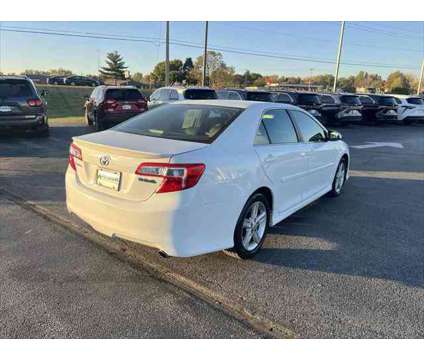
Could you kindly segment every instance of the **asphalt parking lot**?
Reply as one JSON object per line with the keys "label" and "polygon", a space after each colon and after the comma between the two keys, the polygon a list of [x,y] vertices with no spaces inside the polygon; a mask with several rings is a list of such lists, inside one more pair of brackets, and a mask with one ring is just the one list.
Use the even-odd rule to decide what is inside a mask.
{"label": "asphalt parking lot", "polygon": [[[424,125],[385,125],[381,126],[353,126],[338,129],[351,148],[351,176],[341,196],[335,199],[323,198],[291,216],[272,229],[260,254],[252,260],[240,261],[219,253],[185,259],[161,258],[155,250],[129,243],[131,249],[170,272],[187,278],[193,283],[240,304],[251,312],[282,326],[298,337],[395,337],[404,338],[424,336],[424,225]],[[143,274],[133,274],[128,265],[102,252],[100,248],[87,246],[87,239],[68,234],[65,230],[49,231],[49,221],[20,208],[8,198],[3,189],[62,217],[68,217],[65,207],[64,176],[70,137],[90,131],[83,126],[58,126],[51,129],[51,137],[46,139],[15,137],[0,137],[0,251],[7,260],[3,264],[0,309],[0,324],[11,323],[16,316],[24,317],[30,326],[18,329],[11,328],[0,336],[84,336],[88,334],[103,336],[102,332],[89,329],[104,324],[89,317],[103,314],[96,301],[100,297],[109,314],[118,311],[110,298],[101,291],[89,300],[98,311],[85,313],[86,328],[80,332],[36,332],[39,321],[30,317],[40,316],[27,307],[20,307],[14,304],[32,294],[29,287],[52,286],[59,280],[63,285],[64,293],[52,292],[55,300],[42,302],[46,322],[53,321],[48,314],[55,314],[57,303],[64,301],[64,294],[72,295],[74,289],[66,283],[73,281],[71,276],[54,276],[58,271],[69,272],[69,265],[77,269],[94,262],[110,265],[107,289],[115,288],[120,292],[119,301],[125,303],[129,312],[137,306],[130,298],[139,297],[140,305],[149,306],[149,297],[139,295],[147,289],[137,288],[139,282],[152,281],[147,288],[159,286]],[[172,291],[172,306],[181,305],[184,313],[193,311],[192,319],[198,319],[199,329],[184,330],[184,320],[177,309],[173,315],[169,312],[160,332],[152,319],[138,318],[145,326],[144,331],[124,331],[136,325],[134,319],[120,317],[116,329],[112,315],[107,326],[110,336],[134,336],[215,337],[219,328],[227,330],[221,336],[251,337],[259,335],[197,299],[166,287],[155,290],[157,295],[169,299]],[[49,252],[38,251],[38,259],[29,251],[15,246],[17,241],[30,247],[37,243],[48,248]],[[83,281],[103,269],[95,264],[78,275]],[[81,302],[89,288],[82,287],[75,301]],[[35,269],[39,269],[43,282],[37,279]],[[42,270],[54,265],[54,273]],[[131,278],[131,286],[125,287],[127,277]],[[187,311],[187,302],[193,302],[193,307]],[[160,303],[152,311],[160,313]],[[71,263],[69,257],[81,259]],[[57,261],[63,256],[67,261]],[[36,231],[28,233],[33,227]]]}

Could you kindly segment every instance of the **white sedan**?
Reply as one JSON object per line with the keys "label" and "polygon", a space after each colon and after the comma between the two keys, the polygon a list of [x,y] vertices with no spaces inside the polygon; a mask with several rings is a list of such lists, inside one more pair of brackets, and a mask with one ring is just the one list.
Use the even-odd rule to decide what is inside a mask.
{"label": "white sedan", "polygon": [[337,132],[329,131],[308,113],[297,107],[286,104],[223,100],[199,100],[180,102],[159,107],[131,119],[109,130],[74,138],[70,149],[69,164],[66,176],[67,209],[103,234],[133,241],[159,249],[162,255],[186,257],[223,250],[242,258],[252,257],[260,250],[269,226],[273,226],[301,208],[325,194],[339,195],[347,178],[350,159],[348,148]]}

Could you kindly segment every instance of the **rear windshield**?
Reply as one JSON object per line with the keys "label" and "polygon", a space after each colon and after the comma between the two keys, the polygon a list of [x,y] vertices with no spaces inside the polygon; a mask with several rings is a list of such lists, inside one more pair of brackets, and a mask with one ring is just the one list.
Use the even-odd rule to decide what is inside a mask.
{"label": "rear windshield", "polygon": [[424,105],[424,103],[423,99],[416,97],[412,98],[408,98],[407,101],[409,103],[415,105]]}
{"label": "rear windshield", "polygon": [[299,94],[298,97],[298,101],[300,105],[318,105],[321,103],[319,98],[317,95],[313,94]]}
{"label": "rear windshield", "polygon": [[150,110],[127,121],[113,128],[113,130],[130,133],[154,137],[204,143],[212,143],[231,123],[244,110],[238,108],[203,105],[179,104],[168,104]]}
{"label": "rear windshield", "polygon": [[23,80],[18,80],[11,79],[7,80],[0,80],[0,99],[12,98],[31,97],[35,95],[35,91],[29,81]]}
{"label": "rear windshield", "polygon": [[342,103],[349,105],[361,105],[361,102],[358,96],[357,96],[344,95],[340,97]]}
{"label": "rear windshield", "polygon": [[380,97],[378,101],[380,105],[389,106],[397,105],[397,104],[394,98],[390,97]]}
{"label": "rear windshield", "polygon": [[133,101],[145,98],[143,96],[138,90],[134,89],[108,89],[106,92],[105,99],[107,100],[128,101]]}
{"label": "rear windshield", "polygon": [[328,95],[321,95],[320,98],[321,102],[325,104],[335,104],[335,100],[332,96]]}
{"label": "rear windshield", "polygon": [[272,100],[271,93],[267,92],[254,92],[250,91],[246,93],[246,100],[253,101],[257,101],[272,102]]}
{"label": "rear windshield", "polygon": [[360,96],[360,103],[364,105],[368,105],[375,104],[374,100],[371,98],[367,96]]}
{"label": "rear windshield", "polygon": [[289,95],[287,94],[282,93],[278,93],[274,95],[274,102],[283,103],[289,103],[289,104],[293,103],[293,101]]}
{"label": "rear windshield", "polygon": [[186,89],[184,93],[184,98],[187,99],[199,100],[206,99],[216,99],[218,98],[216,93],[215,90],[209,89]]}

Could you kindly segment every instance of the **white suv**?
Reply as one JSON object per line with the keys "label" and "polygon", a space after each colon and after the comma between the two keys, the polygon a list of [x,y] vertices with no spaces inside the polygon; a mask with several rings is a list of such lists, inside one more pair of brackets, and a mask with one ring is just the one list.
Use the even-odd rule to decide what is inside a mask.
{"label": "white suv", "polygon": [[413,122],[420,122],[424,121],[424,101],[421,97],[417,96],[405,95],[396,95],[395,98],[398,105],[398,120],[403,122],[405,124],[409,124]]}
{"label": "white suv", "polygon": [[218,97],[214,89],[212,89],[205,87],[162,87],[153,92],[149,98],[148,108],[151,109],[160,105],[177,101],[186,100],[206,100],[217,99]]}

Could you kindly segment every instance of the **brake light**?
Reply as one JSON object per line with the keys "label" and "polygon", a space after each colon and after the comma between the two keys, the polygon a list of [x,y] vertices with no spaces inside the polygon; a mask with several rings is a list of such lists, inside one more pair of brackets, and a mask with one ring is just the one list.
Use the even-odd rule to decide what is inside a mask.
{"label": "brake light", "polygon": [[184,190],[195,186],[204,172],[205,168],[205,164],[178,164],[156,163],[143,163],[138,166],[135,173],[138,175],[144,176],[159,177],[163,179],[159,189],[155,192],[160,193],[172,192]]}
{"label": "brake light", "polygon": [[69,154],[69,164],[74,171],[76,171],[76,169],[75,158],[78,158],[80,160],[82,160],[82,152],[80,148],[74,144],[72,143],[70,147]]}
{"label": "brake light", "polygon": [[104,102],[104,109],[108,111],[114,111],[117,106],[118,106],[118,102],[116,100],[112,99],[109,99]]}
{"label": "brake light", "polygon": [[38,107],[42,105],[42,101],[39,99],[29,99],[28,98],[27,103],[30,107]]}

